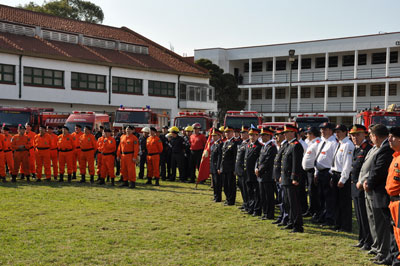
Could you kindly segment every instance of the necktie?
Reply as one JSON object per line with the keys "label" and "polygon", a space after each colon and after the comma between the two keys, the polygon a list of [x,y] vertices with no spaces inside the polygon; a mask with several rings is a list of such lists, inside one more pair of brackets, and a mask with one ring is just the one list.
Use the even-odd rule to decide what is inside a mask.
{"label": "necktie", "polygon": [[317,162],[317,160],[323,149],[326,143],[326,141],[324,141],[321,146],[321,147],[318,152],[317,156],[316,156],[314,165],[316,166]]}

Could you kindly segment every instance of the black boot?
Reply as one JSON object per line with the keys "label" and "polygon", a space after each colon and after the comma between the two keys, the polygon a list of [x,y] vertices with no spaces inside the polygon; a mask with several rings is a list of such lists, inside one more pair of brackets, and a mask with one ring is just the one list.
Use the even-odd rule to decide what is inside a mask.
{"label": "black boot", "polygon": [[30,182],[30,175],[28,175],[26,176],[27,182]]}
{"label": "black boot", "polygon": [[56,175],[53,176],[54,180],[57,180],[58,179]]}
{"label": "black boot", "polygon": [[34,172],[32,175],[33,180],[34,179],[36,179],[36,174]]}
{"label": "black boot", "polygon": [[41,182],[41,179],[37,178],[39,179],[36,179],[36,182]]}
{"label": "black boot", "polygon": [[111,186],[114,186],[115,184],[115,178],[111,178]]}
{"label": "black boot", "polygon": [[118,186],[122,187],[128,187],[129,185],[128,181],[123,181],[121,185]]}
{"label": "black boot", "polygon": [[102,177],[98,183],[100,185],[104,185],[105,183],[105,181]]}
{"label": "black boot", "polygon": [[149,180],[145,183],[147,184],[150,184],[151,186],[152,182],[152,178],[150,177],[146,178]]}
{"label": "black boot", "polygon": [[93,184],[94,182],[94,175],[91,175],[90,178],[90,183]]}
{"label": "black boot", "polygon": [[101,178],[101,176],[99,174],[98,177],[96,181],[96,182],[100,182]]}
{"label": "black boot", "polygon": [[123,182],[123,177],[124,176],[120,175],[120,179],[116,182],[121,183],[125,182],[124,180]]}
{"label": "black boot", "polygon": [[108,175],[107,178],[106,182],[110,182],[110,177]]}
{"label": "black boot", "polygon": [[72,178],[71,174],[68,174],[68,183],[71,183],[72,179]]}
{"label": "black boot", "polygon": [[133,189],[137,186],[135,186],[135,182],[131,181],[130,180],[129,187],[129,188]]}
{"label": "black boot", "polygon": [[159,180],[157,177],[155,180],[155,186],[160,186],[159,181]]}
{"label": "black boot", "polygon": [[80,179],[79,183],[85,183],[85,175],[81,175],[81,181]]}
{"label": "black boot", "polygon": [[73,172],[72,179],[75,180],[76,178],[76,172]]}
{"label": "black boot", "polygon": [[64,175],[62,173],[61,175],[60,173],[58,182],[63,182],[64,180],[63,179]]}
{"label": "black boot", "polygon": [[5,183],[7,182],[6,177],[1,177],[2,182]]}
{"label": "black boot", "polygon": [[25,179],[25,175],[23,174],[21,174],[20,177],[21,180]]}
{"label": "black boot", "polygon": [[14,183],[16,182],[16,175],[12,175],[12,177],[11,182]]}

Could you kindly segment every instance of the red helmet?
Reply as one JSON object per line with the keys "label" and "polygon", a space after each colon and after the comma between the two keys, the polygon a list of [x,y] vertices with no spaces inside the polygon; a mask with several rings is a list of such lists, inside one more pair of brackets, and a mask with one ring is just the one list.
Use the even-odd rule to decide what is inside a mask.
{"label": "red helmet", "polygon": [[191,126],[195,129],[201,129],[201,124],[199,123],[195,123]]}

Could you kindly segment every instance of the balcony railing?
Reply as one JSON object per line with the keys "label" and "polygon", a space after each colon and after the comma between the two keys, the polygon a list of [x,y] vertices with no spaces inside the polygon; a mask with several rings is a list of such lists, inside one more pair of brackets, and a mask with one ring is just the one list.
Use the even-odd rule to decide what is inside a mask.
{"label": "balcony railing", "polygon": [[[356,102],[356,110],[353,110],[353,102],[327,102],[327,112],[349,112],[371,108],[378,106],[382,108],[384,107],[384,102]],[[301,103],[299,112],[297,110],[297,106],[296,99],[294,99],[291,106],[291,112],[311,113],[315,113],[324,112],[324,103]],[[272,104],[251,104],[251,110],[264,113],[268,113],[272,112]],[[288,112],[289,104],[285,103],[283,104],[276,104],[274,112],[282,113],[283,112]],[[389,101],[388,103],[389,105],[393,103],[397,103],[399,102]]]}
{"label": "balcony railing", "polygon": [[[357,70],[357,75],[358,79],[378,78],[385,77],[386,71],[384,67],[380,68],[361,68]],[[336,70],[328,71],[328,80],[332,81],[337,80],[341,80],[354,79],[354,69],[348,69],[346,70]],[[320,71],[310,72],[301,72],[300,81],[304,82],[317,81],[325,81],[325,71]],[[272,72],[265,74],[252,74],[251,84],[255,84],[272,83]],[[285,83],[289,82],[289,73],[277,73],[275,76],[275,83]],[[400,67],[390,67],[389,70],[389,77],[400,77]],[[298,73],[296,69],[292,74],[292,82],[297,82]],[[248,73],[243,76],[243,84],[249,84],[249,77]]]}

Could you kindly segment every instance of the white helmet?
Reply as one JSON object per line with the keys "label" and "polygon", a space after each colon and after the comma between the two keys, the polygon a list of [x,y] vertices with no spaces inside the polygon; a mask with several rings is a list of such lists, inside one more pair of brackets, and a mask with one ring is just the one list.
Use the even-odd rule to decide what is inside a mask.
{"label": "white helmet", "polygon": [[142,128],[141,132],[150,133],[150,128],[149,127],[146,127]]}

